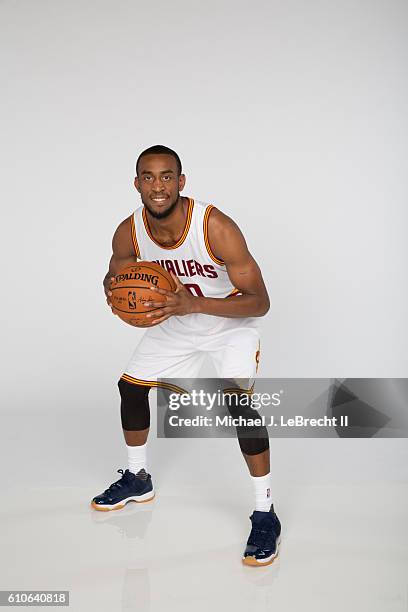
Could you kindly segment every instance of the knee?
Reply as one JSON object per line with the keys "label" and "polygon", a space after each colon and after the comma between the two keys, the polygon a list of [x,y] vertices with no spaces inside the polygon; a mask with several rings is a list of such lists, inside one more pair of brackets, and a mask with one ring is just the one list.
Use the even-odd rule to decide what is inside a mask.
{"label": "knee", "polygon": [[[251,434],[247,432],[237,432],[238,440],[240,446],[241,452],[247,455],[256,455],[264,452],[269,449],[269,440],[268,433],[265,427],[260,427],[257,432],[251,432]],[[247,436],[251,435],[251,437]]]}
{"label": "knee", "polygon": [[138,431],[146,429],[150,427],[150,412],[148,396],[151,387],[134,384],[128,382],[120,378],[118,385],[121,398],[121,413],[122,429],[129,431]]}
{"label": "knee", "polygon": [[[256,455],[269,449],[269,439],[268,432],[265,426],[261,425],[245,425],[236,427],[238,441],[242,452],[247,455]],[[242,417],[249,422],[259,420],[260,415],[258,411],[252,408],[251,396],[246,393],[243,394],[238,392],[226,396],[228,410],[233,418]]]}

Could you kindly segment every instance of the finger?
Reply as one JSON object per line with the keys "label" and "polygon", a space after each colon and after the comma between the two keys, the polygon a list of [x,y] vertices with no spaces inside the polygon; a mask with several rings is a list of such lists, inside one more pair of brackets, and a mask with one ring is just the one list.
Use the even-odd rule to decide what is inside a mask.
{"label": "finger", "polygon": [[163,303],[164,302],[144,302],[144,306],[147,307],[157,308],[161,308],[164,306]]}
{"label": "finger", "polygon": [[174,273],[170,272],[171,275],[176,285],[176,292],[181,289],[185,287],[184,286],[181,282],[180,280]]}
{"label": "finger", "polygon": [[160,308],[156,310],[153,312],[148,313],[146,316],[146,318],[156,318],[160,317],[164,315],[171,314],[171,309],[166,307],[164,308]]}
{"label": "finger", "polygon": [[161,323],[166,320],[172,316],[171,314],[168,314],[162,317],[163,318],[153,320],[152,322],[152,326],[155,325],[157,325]]}
{"label": "finger", "polygon": [[155,318],[160,317],[164,315],[164,313],[163,309],[160,309],[156,311],[155,312],[146,314],[146,318]]}
{"label": "finger", "polygon": [[158,287],[151,286],[150,289],[151,290],[159,293],[162,295],[169,296],[173,293],[166,290],[162,289]]}

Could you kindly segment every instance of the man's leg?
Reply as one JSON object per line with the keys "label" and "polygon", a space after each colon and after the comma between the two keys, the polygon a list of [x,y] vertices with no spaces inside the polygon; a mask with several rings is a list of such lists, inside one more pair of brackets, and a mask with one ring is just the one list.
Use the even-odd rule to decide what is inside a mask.
{"label": "man's leg", "polygon": [[129,471],[140,477],[144,477],[148,473],[147,464],[147,439],[149,431],[149,428],[139,431],[130,431],[123,429],[123,433],[125,438],[128,457],[128,467]]}
{"label": "man's leg", "polygon": [[[268,431],[265,426],[259,425],[253,425],[249,426],[243,425],[236,428],[238,442],[242,453],[249,470],[254,489],[255,501],[255,511],[269,512],[271,505],[271,489],[270,456]],[[242,418],[250,422],[259,419],[259,413],[248,404],[250,397],[247,392],[241,393],[238,388],[234,394],[230,388],[225,395],[226,403],[230,414],[234,419]]]}
{"label": "man's leg", "polygon": [[262,477],[270,473],[270,452],[269,448],[262,452],[255,455],[249,455],[243,452],[243,456],[246,462],[250,472],[251,476],[256,477]]}
{"label": "man's leg", "polygon": [[196,352],[191,340],[191,335],[178,331],[170,319],[159,326],[148,329],[133,354],[118,383],[121,399],[121,418],[123,432],[127,448],[129,467],[125,471],[119,470],[123,477],[113,484],[103,493],[92,500],[92,506],[98,510],[110,510],[122,508],[129,501],[148,501],[154,497],[153,486],[146,465],[146,447],[150,424],[150,412],[148,399],[149,389],[161,386],[179,392],[179,388],[156,382],[162,378],[175,378],[195,376],[203,357]]}
{"label": "man's leg", "polygon": [[[252,566],[263,566],[271,564],[278,554],[278,548],[280,540],[281,526],[272,504],[270,464],[269,437],[265,426],[237,426],[237,435],[241,451],[249,469],[255,496],[254,511],[250,518],[252,527],[242,559],[244,564]],[[240,395],[238,389],[236,394],[227,393],[229,411],[234,418],[240,416],[253,421],[259,414],[245,402],[243,406],[239,408],[239,399],[249,395]]]}
{"label": "man's leg", "polygon": [[121,399],[121,419],[123,432],[127,447],[128,461],[128,467],[129,471],[142,478],[146,478],[148,473],[146,452],[147,440],[150,427],[150,410],[148,396],[151,388],[149,385],[133,383],[121,378],[118,383]]}
{"label": "man's leg", "polygon": [[[267,429],[263,426],[254,427],[237,427],[237,435],[241,451],[248,467],[255,494],[255,508],[251,518],[252,527],[242,559],[245,565],[262,566],[270,564],[277,557],[281,530],[281,525],[272,505],[269,442]],[[259,338],[256,331],[237,324],[230,329],[221,332],[218,337],[211,340],[212,344],[207,346],[211,351],[219,378],[233,380],[235,389],[225,389],[228,409],[233,418],[241,415],[247,418],[259,418],[259,413],[244,402],[239,403],[239,398],[249,394],[251,385],[257,373],[260,353]]]}
{"label": "man's leg", "polygon": [[146,456],[146,442],[150,424],[150,413],[148,400],[149,386],[134,385],[121,378],[118,383],[121,399],[121,420],[127,446],[129,467],[125,471],[117,470],[122,474],[121,478],[102,493],[94,498],[91,505],[95,509],[104,511],[121,509],[130,501],[142,502],[149,501],[155,496],[151,476],[147,473]]}
{"label": "man's leg", "polygon": [[123,429],[124,436],[127,446],[138,446],[146,444],[150,428],[147,428],[140,431],[130,431]]}

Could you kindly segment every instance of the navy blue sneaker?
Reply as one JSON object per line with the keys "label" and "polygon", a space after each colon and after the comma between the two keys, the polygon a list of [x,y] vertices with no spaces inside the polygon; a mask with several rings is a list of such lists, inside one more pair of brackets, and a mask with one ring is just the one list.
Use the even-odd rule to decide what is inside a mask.
{"label": "navy blue sneaker", "polygon": [[93,498],[91,505],[95,510],[104,511],[117,510],[123,508],[129,501],[144,502],[150,501],[155,495],[150,474],[148,474],[143,470],[139,471],[140,477],[134,474],[127,469],[124,471],[120,469],[116,470],[123,475],[118,481],[112,484],[101,494]]}
{"label": "navy blue sneaker", "polygon": [[281,525],[279,520],[271,505],[270,512],[254,511],[250,519],[252,523],[252,528],[247,543],[242,560],[245,565],[254,566],[265,566],[271,564],[277,556],[280,542]]}

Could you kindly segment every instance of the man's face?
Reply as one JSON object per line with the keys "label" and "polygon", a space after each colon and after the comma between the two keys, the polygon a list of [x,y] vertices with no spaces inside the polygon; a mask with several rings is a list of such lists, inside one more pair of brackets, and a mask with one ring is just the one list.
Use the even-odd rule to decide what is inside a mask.
{"label": "man's face", "polygon": [[176,159],[172,155],[162,154],[153,154],[143,156],[139,162],[138,175],[135,179],[134,183],[136,188],[141,195],[142,202],[153,217],[160,219],[167,217],[174,210],[179,198],[179,193],[184,188],[185,182],[185,177],[182,173],[179,177]]}

